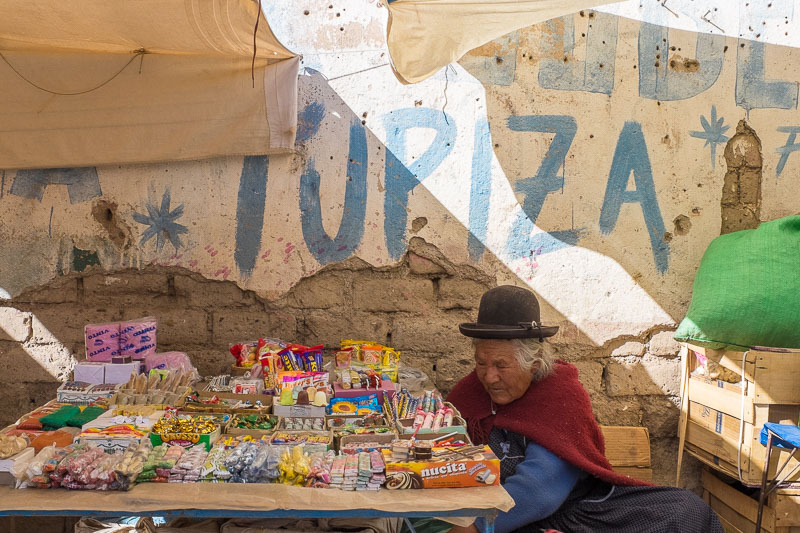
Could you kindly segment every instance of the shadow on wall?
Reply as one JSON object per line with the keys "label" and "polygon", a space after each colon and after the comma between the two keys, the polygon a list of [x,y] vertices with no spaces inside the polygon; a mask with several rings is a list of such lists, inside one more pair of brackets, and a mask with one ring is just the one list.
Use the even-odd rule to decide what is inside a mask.
{"label": "shadow on wall", "polygon": [[[786,110],[783,121],[793,122],[798,100],[798,84],[783,64],[792,62],[794,50],[742,39],[673,30],[590,10],[512,32],[469,53],[458,62],[485,86],[494,150],[529,220],[572,245],[591,249],[614,259],[674,318],[682,317],[688,304],[692,274],[708,241],[721,233],[758,226],[760,216],[762,177],[761,144],[753,128],[735,124],[754,109],[760,135],[771,138],[764,146],[764,155],[777,152],[777,178],[795,147],[796,129],[764,121],[767,108]],[[765,65],[784,76],[766,78]],[[792,208],[772,205],[772,213]]]}
{"label": "shadow on wall", "polygon": [[[203,376],[224,372],[233,361],[227,351],[231,343],[254,340],[261,336],[277,337],[310,345],[322,343],[331,351],[344,338],[364,338],[386,343],[402,351],[402,363],[425,371],[442,391],[447,391],[472,368],[470,341],[458,333],[457,323],[475,320],[480,295],[497,282],[473,266],[450,262],[438,249],[419,238],[411,238],[406,256],[394,267],[374,267],[355,257],[332,264],[304,279],[278,300],[265,300],[231,282],[209,280],[182,268],[149,266],[141,270],[130,269],[109,273],[96,268],[60,277],[48,284],[27,291],[7,303],[3,331],[29,326],[28,335],[0,339],[0,357],[4,371],[0,379],[0,423],[8,424],[25,412],[53,397],[58,384],[25,352],[35,345],[41,354],[65,346],[80,359],[84,358],[83,326],[88,323],[99,323],[151,315],[158,319],[158,349],[186,351]],[[667,342],[663,333],[654,333],[647,343],[637,341],[597,348],[566,320],[544,303],[542,314],[548,322],[561,324],[561,332],[550,340],[558,356],[575,364],[592,398],[598,422],[608,425],[644,425],[650,430],[655,479],[662,483],[673,483],[678,411],[674,404],[677,386],[675,347]],[[53,334],[59,345],[39,344],[43,327]],[[696,484],[696,473],[687,468],[684,479]]]}

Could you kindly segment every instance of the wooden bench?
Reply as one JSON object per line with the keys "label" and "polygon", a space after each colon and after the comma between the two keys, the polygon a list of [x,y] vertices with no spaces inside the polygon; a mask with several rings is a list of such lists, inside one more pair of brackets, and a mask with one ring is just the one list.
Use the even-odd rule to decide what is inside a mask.
{"label": "wooden bench", "polygon": [[646,427],[626,426],[600,426],[605,438],[606,456],[614,471],[643,481],[652,482],[653,474],[651,467],[651,461],[649,433]]}

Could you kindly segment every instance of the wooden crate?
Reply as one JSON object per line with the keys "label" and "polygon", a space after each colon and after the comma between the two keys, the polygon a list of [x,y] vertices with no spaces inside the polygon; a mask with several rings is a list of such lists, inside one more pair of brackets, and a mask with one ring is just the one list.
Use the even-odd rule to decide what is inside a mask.
{"label": "wooden crate", "polygon": [[[754,531],[758,506],[758,490],[749,488],[749,493],[744,492],[732,484],[735,480],[704,467],[701,478],[704,499],[718,515],[726,533],[750,533]],[[780,489],[769,496],[764,508],[762,518],[762,531],[773,533],[800,533],[800,489]]]}
{"label": "wooden crate", "polygon": [[605,455],[611,464],[614,471],[644,481],[652,482],[653,474],[651,467],[651,461],[649,435],[647,428],[643,427],[615,426],[601,426],[606,446]]}
{"label": "wooden crate", "polygon": [[[741,482],[751,486],[758,486],[761,482],[765,457],[765,447],[760,444],[760,432],[765,422],[789,423],[796,424],[800,411],[800,370],[800,350],[772,351],[768,349],[753,349],[746,353],[707,349],[687,344],[682,400],[682,418],[680,427],[685,433],[684,449],[708,466],[737,478],[741,468]],[[736,384],[690,375],[699,365],[696,354],[702,355],[743,376],[743,382]],[[767,473],[772,478],[779,464],[786,459],[788,452],[775,449]],[[800,483],[800,472],[790,479]],[[793,458],[787,468],[792,468],[797,461]]]}

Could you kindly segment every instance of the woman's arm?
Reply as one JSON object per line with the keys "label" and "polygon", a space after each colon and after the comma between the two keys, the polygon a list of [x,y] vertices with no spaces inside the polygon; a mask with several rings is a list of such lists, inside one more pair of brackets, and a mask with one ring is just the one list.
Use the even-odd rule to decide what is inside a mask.
{"label": "woman's arm", "polygon": [[[495,533],[507,533],[525,525],[547,517],[556,511],[564,502],[575,486],[581,475],[580,469],[561,459],[546,449],[534,443],[529,443],[526,449],[524,460],[517,465],[515,473],[511,476],[507,477],[503,486],[515,502],[515,506],[508,512],[499,512],[495,522]],[[474,525],[480,533],[486,530],[486,519],[477,518]],[[466,531],[453,530],[457,533],[466,533]]]}

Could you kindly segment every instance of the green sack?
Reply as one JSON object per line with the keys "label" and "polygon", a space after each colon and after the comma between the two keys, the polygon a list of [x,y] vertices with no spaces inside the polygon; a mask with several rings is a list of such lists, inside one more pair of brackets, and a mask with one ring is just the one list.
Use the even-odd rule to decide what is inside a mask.
{"label": "green sack", "polygon": [[746,350],[753,346],[800,348],[800,214],[761,224],[759,228],[722,235],[713,240],[705,252],[694,280],[692,298],[687,314],[675,333],[673,338],[714,349]]}
{"label": "green sack", "polygon": [[66,426],[68,420],[80,413],[80,407],[73,405],[63,405],[59,410],[49,415],[39,418],[40,421],[44,430],[56,430]]}
{"label": "green sack", "polygon": [[85,424],[97,418],[105,412],[105,409],[97,406],[87,406],[80,412],[71,417],[66,423],[67,426],[81,428]]}

